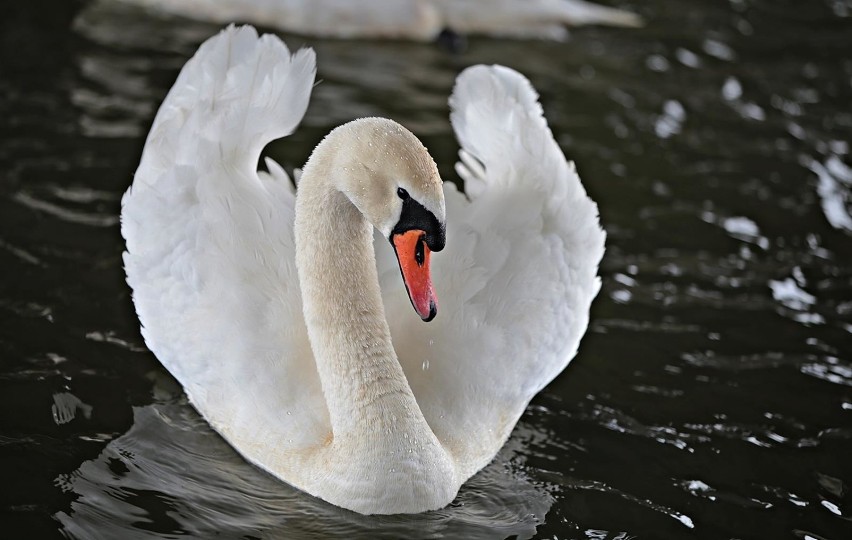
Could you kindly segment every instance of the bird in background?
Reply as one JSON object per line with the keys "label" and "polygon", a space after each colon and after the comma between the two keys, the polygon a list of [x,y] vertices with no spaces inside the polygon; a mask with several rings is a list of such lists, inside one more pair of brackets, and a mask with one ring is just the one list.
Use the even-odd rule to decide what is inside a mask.
{"label": "bird in background", "polygon": [[568,35],[567,27],[587,25],[604,25],[626,27],[637,27],[643,24],[642,18],[633,13],[580,0],[100,0],[106,2],[118,2],[137,5],[156,12],[216,23],[242,22],[282,31],[322,37],[352,39],[404,39],[420,41],[433,41],[446,30],[460,35],[484,35],[508,38],[564,40]]}

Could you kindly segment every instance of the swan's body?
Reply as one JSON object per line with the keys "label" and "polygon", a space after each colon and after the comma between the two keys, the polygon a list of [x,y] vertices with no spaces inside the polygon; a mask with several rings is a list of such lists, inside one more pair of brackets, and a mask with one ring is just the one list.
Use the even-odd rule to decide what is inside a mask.
{"label": "swan's body", "polygon": [[562,39],[567,35],[565,27],[594,24],[635,27],[642,24],[641,18],[632,13],[579,0],[281,0],[117,0],[138,5],[160,12],[219,23],[247,22],[290,32],[338,38],[388,38],[422,40],[433,40],[444,28],[463,33],[523,38]]}
{"label": "swan's body", "polygon": [[[250,461],[291,484],[335,504],[363,513],[421,512],[448,504],[464,481],[489,462],[508,436],[530,399],[568,365],[587,326],[589,305],[600,287],[596,274],[604,243],[596,208],[550,134],[530,84],[508,68],[476,66],[460,75],[451,100],[453,125],[463,148],[457,170],[465,181],[466,198],[449,183],[442,187],[433,162],[417,139],[398,124],[383,119],[362,119],[335,129],[314,151],[300,179],[298,195],[281,167],[267,159],[269,173],[257,173],[256,164],[263,145],[294,130],[304,113],[314,79],[314,55],[309,49],[291,55],[280,40],[247,27],[227,30],[206,42],[186,65],[154,120],[132,188],[123,199],[122,232],[128,244],[124,262],[147,345],[182,384],[192,403],[219,433]],[[400,251],[399,266],[390,246],[412,228],[425,230],[417,248],[441,249],[446,225],[446,249],[433,257],[434,289],[440,298],[440,315],[426,325],[412,312],[412,302],[423,319],[430,318],[431,286],[419,286],[405,273],[411,302],[398,272],[408,264]]]}

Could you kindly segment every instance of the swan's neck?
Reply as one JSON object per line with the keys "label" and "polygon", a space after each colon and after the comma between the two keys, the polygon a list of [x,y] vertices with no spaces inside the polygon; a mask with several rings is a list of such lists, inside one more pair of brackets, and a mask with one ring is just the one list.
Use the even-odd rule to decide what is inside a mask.
{"label": "swan's neck", "polygon": [[297,189],[295,227],[296,261],[307,331],[331,422],[331,437],[308,455],[307,473],[317,484],[316,494],[333,503],[356,509],[363,502],[370,513],[378,508],[404,512],[439,508],[451,501],[460,483],[450,451],[442,445],[424,418],[395,353],[379,287],[371,226],[358,208],[337,186],[349,186],[347,193],[356,192],[371,179],[351,175],[369,174],[366,162],[387,169],[388,164],[370,153],[370,146],[385,148],[380,144],[373,144],[377,121],[368,119],[339,128],[318,145],[305,167]]}
{"label": "swan's neck", "polygon": [[296,259],[303,301],[303,309],[309,337],[327,404],[335,441],[355,434],[362,439],[365,433],[377,434],[400,427],[410,431],[430,431],[418,407],[393,348],[378,283],[371,226],[356,207],[329,181],[333,168],[308,163],[298,186],[295,227]]}

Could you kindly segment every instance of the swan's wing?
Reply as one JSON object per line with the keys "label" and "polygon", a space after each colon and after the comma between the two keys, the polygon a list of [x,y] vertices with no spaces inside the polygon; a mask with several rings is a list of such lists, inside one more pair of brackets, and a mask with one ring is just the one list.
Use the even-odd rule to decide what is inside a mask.
{"label": "swan's wing", "polygon": [[386,241],[379,241],[384,297],[395,345],[417,399],[435,433],[455,457],[460,473],[467,477],[486,464],[503,443],[531,398],[564,369],[575,353],[588,323],[589,306],[601,286],[596,272],[604,250],[605,235],[598,223],[597,205],[588,198],[572,163],[567,161],[548,128],[533,88],[523,76],[505,67],[474,66],[458,76],[451,102],[453,126],[462,147],[457,170],[464,181],[468,199],[446,182],[447,242],[445,250],[433,256],[433,279],[439,300],[438,317],[427,325],[419,321],[407,299]]}
{"label": "swan's wing", "polygon": [[127,244],[124,263],[147,345],[183,386],[191,401],[212,425],[251,460],[258,445],[277,445],[277,450],[321,441],[328,431],[328,419],[302,317],[293,243],[294,188],[281,167],[267,159],[269,174],[256,172],[260,152],[269,141],[292,133],[304,114],[315,77],[315,55],[309,48],[291,55],[283,42],[272,34],[259,38],[252,27],[230,27],[204,43],[182,70],[154,120],[132,187],[122,200],[122,232]]}

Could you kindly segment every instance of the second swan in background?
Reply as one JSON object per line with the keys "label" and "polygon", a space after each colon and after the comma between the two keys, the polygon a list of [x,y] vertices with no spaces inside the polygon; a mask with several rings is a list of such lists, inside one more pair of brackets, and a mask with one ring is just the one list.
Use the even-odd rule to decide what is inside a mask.
{"label": "second swan in background", "polygon": [[138,5],[158,12],[217,23],[241,21],[289,32],[335,38],[383,38],[425,41],[433,40],[444,30],[465,34],[475,34],[515,38],[563,40],[568,34],[566,27],[597,25],[636,27],[643,25],[641,17],[633,13],[580,0],[283,0],[100,0],[104,2],[118,2]]}

